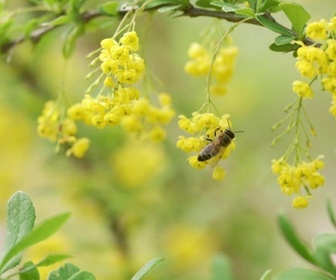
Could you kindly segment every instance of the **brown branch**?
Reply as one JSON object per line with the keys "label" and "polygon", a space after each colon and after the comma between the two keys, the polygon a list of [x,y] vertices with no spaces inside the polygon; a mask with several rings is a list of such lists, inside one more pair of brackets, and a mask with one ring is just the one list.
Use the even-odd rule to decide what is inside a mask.
{"label": "brown branch", "polygon": [[[47,25],[38,28],[35,30],[30,34],[29,39],[25,36],[21,36],[17,38],[2,45],[0,49],[0,53],[5,53],[9,51],[13,48],[22,43],[28,40],[30,41],[35,44],[45,35],[50,32],[64,25]],[[83,23],[87,23],[93,19],[102,15],[100,12],[94,11],[88,11],[81,14],[80,17]]]}
{"label": "brown branch", "polygon": [[[202,16],[218,18],[219,19],[223,19],[229,22],[233,22],[235,23],[241,21],[246,17],[238,15],[232,12],[226,12],[219,10],[209,10],[197,8],[192,5],[189,5],[182,10],[184,16],[194,17],[198,17]],[[262,26],[257,20],[253,19],[245,21],[245,23],[247,23]]]}
{"label": "brown branch", "polygon": [[[233,12],[225,12],[221,10],[211,10],[198,8],[190,4],[181,8],[182,16],[187,16],[192,18],[197,17],[205,16],[206,17],[211,17],[226,20],[226,21],[236,23],[246,18],[246,16],[238,15]],[[29,40],[24,36],[19,37],[2,45],[0,48],[0,53],[5,53],[9,51],[16,46],[28,40],[34,43],[36,43],[46,34],[54,30],[63,25],[58,25],[54,26],[44,26],[37,29],[33,31],[30,35]],[[80,20],[84,23],[88,22],[95,18],[105,15],[97,11],[87,11],[79,15]],[[263,26],[260,22],[253,18],[250,19],[243,22],[245,23],[252,24],[258,26]],[[270,14],[266,13],[264,17],[280,25]],[[304,44],[309,45],[315,44],[313,43],[315,42],[308,38],[303,39]],[[119,9],[119,16],[124,16],[127,12],[127,10]],[[157,5],[155,8],[149,8],[144,11],[155,11],[158,7]],[[285,28],[295,36],[296,35],[294,31],[282,25]],[[164,7],[166,5],[164,4],[159,7]]]}

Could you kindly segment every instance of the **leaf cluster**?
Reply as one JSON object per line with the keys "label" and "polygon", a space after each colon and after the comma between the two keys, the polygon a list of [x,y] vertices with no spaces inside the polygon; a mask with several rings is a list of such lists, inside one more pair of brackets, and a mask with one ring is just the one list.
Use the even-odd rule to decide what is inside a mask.
{"label": "leaf cluster", "polygon": [[[279,274],[276,279],[278,280],[301,279],[309,280],[314,279],[329,280],[336,279],[336,266],[333,261],[332,258],[336,251],[336,233],[320,233],[312,240],[312,246],[307,245],[298,234],[292,224],[285,215],[281,214],[278,217],[278,225],[284,237],[291,247],[304,259],[316,267],[319,271],[297,268],[286,271]],[[327,204],[327,209],[330,221],[336,230],[336,218],[334,210],[330,201]]]}
{"label": "leaf cluster", "polygon": [[[0,259],[0,279],[8,279],[17,274],[21,280],[32,279],[40,279],[38,269],[38,267],[48,266],[64,260],[70,257],[69,255],[61,254],[48,255],[43,259],[36,263],[29,261],[21,264],[22,256],[23,251],[32,246],[48,238],[60,229],[60,227],[69,219],[70,213],[62,213],[49,218],[36,225],[35,224],[35,209],[30,198],[26,193],[19,191],[14,194],[8,202],[7,211],[7,233],[5,241],[4,252]],[[49,280],[66,279],[86,280],[95,279],[93,275],[86,271],[82,271],[74,265],[68,263],[51,273],[48,278]]]}
{"label": "leaf cluster", "polygon": [[[18,276],[20,280],[40,280],[38,268],[52,265],[71,257],[70,255],[62,254],[52,254],[47,256],[38,262],[27,261],[22,264],[22,255],[25,250],[38,243],[45,240],[58,231],[61,227],[70,217],[70,213],[64,213],[53,216],[35,225],[35,209],[31,198],[24,192],[18,190],[10,199],[7,206],[7,233],[3,253],[0,257],[0,280],[10,279],[14,276]],[[95,276],[90,272],[82,270],[70,263],[66,263],[57,269],[51,272],[48,277],[48,280],[96,280]],[[164,258],[158,257],[147,262],[130,280],[140,280]]]}

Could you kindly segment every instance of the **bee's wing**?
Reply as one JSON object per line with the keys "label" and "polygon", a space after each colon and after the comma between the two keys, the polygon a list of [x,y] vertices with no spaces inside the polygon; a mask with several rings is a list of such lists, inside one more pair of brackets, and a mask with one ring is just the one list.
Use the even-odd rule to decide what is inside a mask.
{"label": "bee's wing", "polygon": [[228,147],[221,147],[220,151],[219,152],[216,156],[212,158],[209,165],[210,165],[210,168],[214,168],[218,163],[220,159],[221,159],[227,148]]}

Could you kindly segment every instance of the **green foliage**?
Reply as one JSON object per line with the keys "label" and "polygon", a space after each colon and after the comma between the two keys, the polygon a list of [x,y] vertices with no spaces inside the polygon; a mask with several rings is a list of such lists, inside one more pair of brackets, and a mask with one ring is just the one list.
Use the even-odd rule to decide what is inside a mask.
{"label": "green foliage", "polygon": [[[61,262],[70,257],[70,255],[62,254],[57,254],[49,255],[37,263],[27,261],[20,267],[21,257],[24,250],[48,238],[59,230],[62,225],[70,218],[70,213],[59,214],[45,220],[34,227],[35,217],[35,210],[33,203],[28,195],[21,191],[17,191],[11,198],[8,203],[7,210],[7,234],[5,244],[5,252],[0,259],[0,279],[9,279],[15,275],[19,275],[20,280],[39,280],[40,278],[38,267],[49,266]],[[67,263],[50,273],[48,280],[96,280],[95,276],[90,272],[81,270],[73,264]],[[164,258],[156,258],[147,262],[132,278],[132,280],[140,280]],[[14,268],[20,268],[9,273],[5,273]]]}
{"label": "green foliage", "polygon": [[130,279],[133,280],[139,280],[141,279],[160,262],[163,261],[163,258],[159,258],[161,257],[157,258],[156,258],[149,261]]}
{"label": "green foliage", "polygon": [[[280,280],[297,279],[336,279],[336,266],[332,260],[332,256],[336,251],[336,233],[320,233],[314,238],[312,243],[313,245],[311,249],[296,232],[293,226],[284,214],[278,215],[278,222],[280,230],[288,243],[300,256],[324,272],[320,272],[304,269],[293,269],[279,274],[276,279]],[[329,200],[327,204],[327,209],[331,222],[334,223],[334,215]]]}
{"label": "green foliage", "polygon": [[[35,209],[30,198],[26,193],[19,191],[14,194],[8,202],[7,211],[7,234],[5,244],[5,251],[0,260],[0,275],[1,279],[8,279],[12,276],[18,274],[22,280],[29,279],[39,279],[39,275],[37,267],[48,266],[64,260],[70,257],[69,255],[50,255],[45,258],[36,264],[30,261],[24,263],[22,268],[13,272],[7,277],[5,273],[11,269],[18,267],[21,261],[21,256],[24,250],[46,239],[58,231],[63,224],[67,221],[70,215],[67,213],[56,215],[43,221],[34,227],[35,217]],[[76,273],[78,276],[72,276],[72,279],[94,279],[94,277],[86,278],[89,273],[80,271],[77,267]],[[71,278],[56,278],[58,279],[69,279]],[[51,279],[57,279],[55,278],[48,278]]]}
{"label": "green foliage", "polygon": [[330,277],[322,273],[315,271],[306,269],[302,269],[296,268],[298,269],[292,269],[279,274],[276,278],[276,280],[292,280],[296,279],[301,280],[330,280],[335,278],[330,278]]}
{"label": "green foliage", "polygon": [[73,280],[94,280],[96,279],[92,273],[86,271],[82,271],[77,267],[71,264],[67,263],[58,269],[50,273],[48,280],[62,280],[66,279]]}
{"label": "green foliage", "polygon": [[224,255],[219,255],[214,258],[213,263],[212,272],[212,276],[211,280],[223,280],[221,279],[229,280],[233,280],[233,275],[232,270],[231,263],[228,257]]}

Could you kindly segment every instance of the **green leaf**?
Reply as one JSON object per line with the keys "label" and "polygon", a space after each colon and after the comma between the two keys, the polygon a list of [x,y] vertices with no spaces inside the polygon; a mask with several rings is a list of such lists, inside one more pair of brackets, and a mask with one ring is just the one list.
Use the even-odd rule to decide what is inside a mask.
{"label": "green leaf", "polygon": [[173,5],[161,7],[162,8],[157,9],[158,12],[163,13],[177,10],[183,6],[180,4],[177,5]]}
{"label": "green leaf", "polygon": [[211,5],[219,7],[225,12],[233,12],[237,10],[238,9],[240,9],[240,7],[230,3],[226,3],[221,1],[213,1],[212,0]]}
{"label": "green leaf", "polygon": [[275,32],[288,37],[293,36],[293,33],[289,30],[283,26],[267,18],[263,15],[256,15],[255,18],[265,27]]}
{"label": "green leaf", "polygon": [[18,191],[11,197],[8,203],[7,210],[7,234],[5,244],[5,250],[9,250],[16,244],[26,235],[31,232],[34,226],[35,218],[35,209],[31,200],[29,196],[25,192]]}
{"label": "green leaf", "polygon": [[233,280],[232,268],[231,263],[228,257],[224,255],[219,255],[215,257],[213,261],[213,269],[212,280],[224,280],[222,279],[229,280]]}
{"label": "green leaf", "polygon": [[255,13],[257,6],[258,0],[248,0],[249,5],[253,10]]}
{"label": "green leaf", "polygon": [[66,263],[66,264],[53,271],[49,274],[48,280],[59,280],[68,279],[80,271],[80,269],[74,265],[70,264],[71,263]]}
{"label": "green leaf", "polygon": [[91,273],[86,271],[81,271],[79,272],[78,272],[70,278],[68,279],[71,280],[96,280],[95,276]]}
{"label": "green leaf", "polygon": [[54,255],[50,255],[48,256],[44,259],[36,264],[30,262],[30,266],[25,264],[24,268],[20,269],[20,273],[27,273],[32,270],[36,270],[38,266],[39,267],[43,267],[55,264],[56,263],[62,261],[67,258],[72,257],[69,255],[60,254],[56,254]]}
{"label": "green leaf", "polygon": [[304,258],[304,259],[313,264],[316,264],[316,262],[311,251],[306,244],[302,241],[285,215],[281,214],[279,215],[278,216],[278,224],[281,231],[283,235],[287,241],[296,252]]}
{"label": "green leaf", "polygon": [[335,214],[331,200],[329,199],[327,202],[327,210],[329,218],[333,226],[336,228],[336,221]]}
{"label": "green leaf", "polygon": [[115,16],[118,15],[118,11],[119,5],[116,1],[111,1],[113,2],[109,2],[102,4],[99,8],[99,10],[102,14]]}
{"label": "green leaf", "polygon": [[271,280],[272,278],[271,277],[272,271],[271,270],[267,270],[262,276],[260,279],[261,280]]}
{"label": "green leaf", "polygon": [[2,266],[6,265],[9,260],[14,257],[19,253],[29,247],[37,243],[46,239],[56,232],[67,220],[71,215],[68,213],[63,213],[50,218],[45,220],[35,227],[33,231],[32,231],[23,238],[13,247],[6,253],[3,259]]}
{"label": "green leaf", "polygon": [[331,258],[331,254],[335,253],[336,251],[336,234],[332,233],[323,233],[321,234],[320,234],[314,238],[313,243],[316,249],[315,248],[314,256],[317,261],[319,265],[319,266],[335,275],[336,275],[336,268]]}
{"label": "green leaf", "polygon": [[269,46],[270,50],[274,51],[275,52],[281,52],[285,53],[290,52],[296,50],[299,46],[300,45],[294,44],[290,44],[290,43],[282,45],[278,45],[274,43]]}
{"label": "green leaf", "polygon": [[150,270],[160,262],[163,261],[163,258],[159,257],[154,259],[153,259],[149,261],[130,279],[133,280],[139,280],[143,278]]}
{"label": "green leaf", "polygon": [[34,18],[30,20],[25,24],[24,29],[24,35],[26,39],[29,39],[32,32],[39,24],[39,20],[36,18]]}
{"label": "green leaf", "polygon": [[319,248],[317,248],[314,253],[314,257],[315,257],[317,264],[315,264],[324,270],[329,272],[333,274],[334,276],[336,273],[336,269],[334,265],[330,255],[326,250]]}
{"label": "green leaf", "polygon": [[179,4],[179,2],[174,0],[175,1],[171,0],[153,0],[146,4],[146,9],[151,9],[156,8],[167,5],[172,5]]}
{"label": "green leaf", "polygon": [[74,10],[78,12],[79,12],[79,10],[86,0],[71,0],[71,2],[70,0],[71,6],[73,9]]}
{"label": "green leaf", "polygon": [[279,46],[288,44],[292,42],[295,38],[294,36],[289,37],[281,35],[279,36],[275,39],[275,44]]}
{"label": "green leaf", "polygon": [[69,263],[66,263],[66,264],[56,270],[52,271],[49,276],[47,280],[65,280],[63,279],[72,280],[95,280],[95,278],[93,274],[89,272],[83,271],[79,271],[81,270],[77,267]]}
{"label": "green leaf", "polygon": [[281,273],[277,275],[276,280],[331,280],[334,278],[331,278],[324,274],[316,271],[305,269],[295,268],[297,269],[292,269]]}
{"label": "green leaf", "polygon": [[237,14],[244,15],[252,18],[256,16],[255,15],[254,11],[250,8],[240,8],[242,9],[238,9],[234,12]]}
{"label": "green leaf", "polygon": [[[31,261],[29,261],[24,264],[23,271],[20,271],[19,277],[20,275],[20,280],[30,280],[34,279],[35,280],[39,280],[40,278],[40,277],[39,273],[37,269]],[[24,269],[28,267],[32,267],[31,269],[27,270]]]}
{"label": "green leaf", "polygon": [[323,233],[318,235],[314,238],[313,243],[316,247],[327,251],[329,253],[335,253],[336,251],[336,234],[334,233]]}
{"label": "green leaf", "polygon": [[62,15],[53,20],[45,24],[45,25],[56,26],[63,25],[70,22],[71,20],[68,15]]}
{"label": "green leaf", "polygon": [[35,265],[39,267],[43,266],[47,266],[52,265],[58,262],[63,261],[63,260],[71,257],[70,255],[62,254],[53,254],[48,256],[44,259]]}
{"label": "green leaf", "polygon": [[72,54],[75,49],[76,45],[76,42],[79,36],[83,33],[84,29],[84,26],[81,24],[73,26],[69,29],[65,42],[63,46],[63,57],[66,59],[68,59]]}
{"label": "green leaf", "polygon": [[5,242],[5,254],[1,259],[0,264],[0,274],[16,266],[20,261],[20,256],[13,256],[9,258],[5,262],[5,255],[8,254],[18,242],[31,232],[34,226],[35,218],[35,210],[32,202],[29,196],[25,192],[18,191],[11,197],[8,203],[7,208],[7,234]]}
{"label": "green leaf", "polygon": [[266,0],[265,2],[264,0],[259,9],[259,12],[263,13],[268,12],[273,12],[279,10],[279,0]]}
{"label": "green leaf", "polygon": [[297,33],[297,37],[300,38],[302,37],[303,30],[306,24],[311,17],[309,13],[300,5],[296,3],[295,3],[284,2],[279,4],[279,6],[283,11],[292,24],[293,28],[296,32]]}
{"label": "green leaf", "polygon": [[199,0],[195,2],[195,5],[199,7],[208,8],[214,8],[214,6],[210,3],[213,1],[209,0]]}

